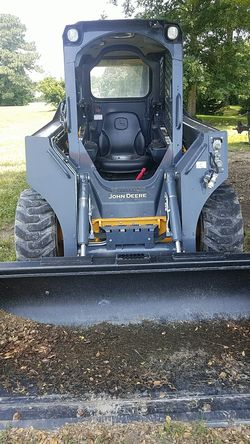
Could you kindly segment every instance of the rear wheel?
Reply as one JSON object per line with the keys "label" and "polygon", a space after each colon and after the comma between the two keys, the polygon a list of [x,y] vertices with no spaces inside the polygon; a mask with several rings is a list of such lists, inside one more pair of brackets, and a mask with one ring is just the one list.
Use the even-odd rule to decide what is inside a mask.
{"label": "rear wheel", "polygon": [[31,189],[26,189],[21,194],[16,208],[15,229],[15,234],[16,256],[17,260],[36,259],[43,257],[57,256],[57,220],[55,214],[49,204],[43,199],[39,193]]}
{"label": "rear wheel", "polygon": [[200,217],[198,229],[198,251],[215,252],[226,252],[241,253],[243,250],[244,239],[243,220],[239,201],[233,187],[227,182],[216,189],[205,204]]}

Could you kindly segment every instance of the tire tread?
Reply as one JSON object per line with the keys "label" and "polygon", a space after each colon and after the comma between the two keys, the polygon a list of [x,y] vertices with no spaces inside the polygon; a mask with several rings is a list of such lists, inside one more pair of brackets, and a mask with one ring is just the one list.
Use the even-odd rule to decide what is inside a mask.
{"label": "tire tread", "polygon": [[15,236],[16,256],[17,260],[38,259],[42,257],[49,257],[56,256],[56,251],[57,227],[55,214],[49,204],[41,196],[41,195],[32,189],[26,189],[21,194],[16,208],[15,229]]}
{"label": "tire tread", "polygon": [[228,252],[239,253],[243,252],[244,237],[243,216],[242,218],[241,208],[236,194],[230,183],[225,182],[210,196],[202,211],[201,218],[202,223],[201,246],[201,250],[209,252]]}

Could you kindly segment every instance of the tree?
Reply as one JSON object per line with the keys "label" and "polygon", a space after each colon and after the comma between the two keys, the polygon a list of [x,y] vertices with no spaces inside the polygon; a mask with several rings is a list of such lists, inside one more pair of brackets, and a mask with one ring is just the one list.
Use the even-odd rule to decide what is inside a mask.
{"label": "tree", "polygon": [[35,44],[32,42],[26,42],[25,38],[26,28],[20,21],[18,17],[8,14],[0,14],[0,105],[23,105],[28,103],[33,97],[33,84],[28,74],[33,71],[39,71],[40,69],[36,64],[39,57],[36,51]]}
{"label": "tree", "polygon": [[140,63],[136,60],[125,61],[119,60],[112,60],[111,62],[106,60],[106,62],[100,66],[97,65],[91,72],[91,89],[94,96],[101,98],[110,98],[143,96],[147,94],[148,81],[149,75],[146,65]]}
{"label": "tree", "polygon": [[[249,80],[249,69],[246,68],[250,55],[247,39],[250,29],[250,4],[248,0],[131,0],[123,0],[124,12],[128,15],[133,15],[135,11],[141,11],[136,15],[145,18],[162,18],[180,23],[184,33],[184,89],[188,112],[193,116],[196,112],[197,94],[199,106],[204,108],[220,106],[224,102],[229,104],[231,99],[237,99]],[[245,54],[245,63],[242,59],[242,54]],[[118,0],[110,0],[116,5]]]}
{"label": "tree", "polygon": [[51,76],[49,76],[40,81],[37,88],[43,95],[43,97],[46,102],[56,106],[64,99],[65,95],[65,85],[63,80],[58,80],[55,78]]}
{"label": "tree", "polygon": [[100,20],[106,20],[108,17],[107,13],[103,10],[101,13],[100,18]]}

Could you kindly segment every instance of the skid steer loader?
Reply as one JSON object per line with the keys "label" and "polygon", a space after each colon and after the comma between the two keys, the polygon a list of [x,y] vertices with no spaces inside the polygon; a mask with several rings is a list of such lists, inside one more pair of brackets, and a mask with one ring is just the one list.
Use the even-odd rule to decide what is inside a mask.
{"label": "skid steer loader", "polygon": [[[46,323],[77,325],[91,325],[103,322],[125,324],[143,321],[169,321],[222,318],[231,319],[249,319],[250,255],[243,252],[243,223],[239,200],[228,181],[227,134],[204,124],[183,112],[183,75],[182,32],[177,24],[161,20],[88,21],[66,26],[63,34],[66,98],[60,105],[52,121],[34,134],[26,138],[26,156],[27,178],[30,188],[22,192],[16,210],[15,234],[17,262],[0,264],[0,296],[1,308],[16,314]],[[198,395],[192,399],[143,401],[152,418],[166,415],[167,405],[184,415],[187,401],[197,405]],[[244,397],[221,399],[218,409],[238,409],[245,418],[249,418],[249,395]],[[136,410],[137,402],[113,406],[123,419]],[[51,401],[52,411],[59,401]],[[39,402],[33,409],[46,408],[41,406]],[[191,415],[189,407],[189,419],[201,417]]]}
{"label": "skid steer loader", "polygon": [[[31,188],[22,192],[16,210],[15,234],[17,263],[1,264],[0,271],[2,277],[7,277],[2,306],[46,322],[86,324],[100,321],[128,322],[146,319],[191,319],[196,316],[207,317],[221,316],[249,316],[249,255],[243,255],[243,222],[239,201],[228,181],[227,134],[205,125],[183,113],[183,99],[182,84],[183,76],[182,33],[179,25],[160,20],[121,20],[81,22],[66,27],[63,34],[66,98],[60,105],[52,121],[33,135],[26,138],[26,157],[27,179]],[[131,273],[130,281],[115,275]],[[103,275],[101,280],[96,278],[96,274]]]}

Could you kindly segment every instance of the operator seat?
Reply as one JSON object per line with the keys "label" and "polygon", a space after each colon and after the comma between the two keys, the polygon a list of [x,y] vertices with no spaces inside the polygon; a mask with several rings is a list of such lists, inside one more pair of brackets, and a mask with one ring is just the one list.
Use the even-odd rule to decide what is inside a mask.
{"label": "operator seat", "polygon": [[144,167],[146,167],[150,159],[150,158],[146,153],[146,148],[144,136],[143,136],[138,118],[136,114],[129,112],[112,112],[105,115],[101,132],[99,139],[99,154],[97,160],[98,166],[101,171],[111,173],[121,173],[138,172]]}

